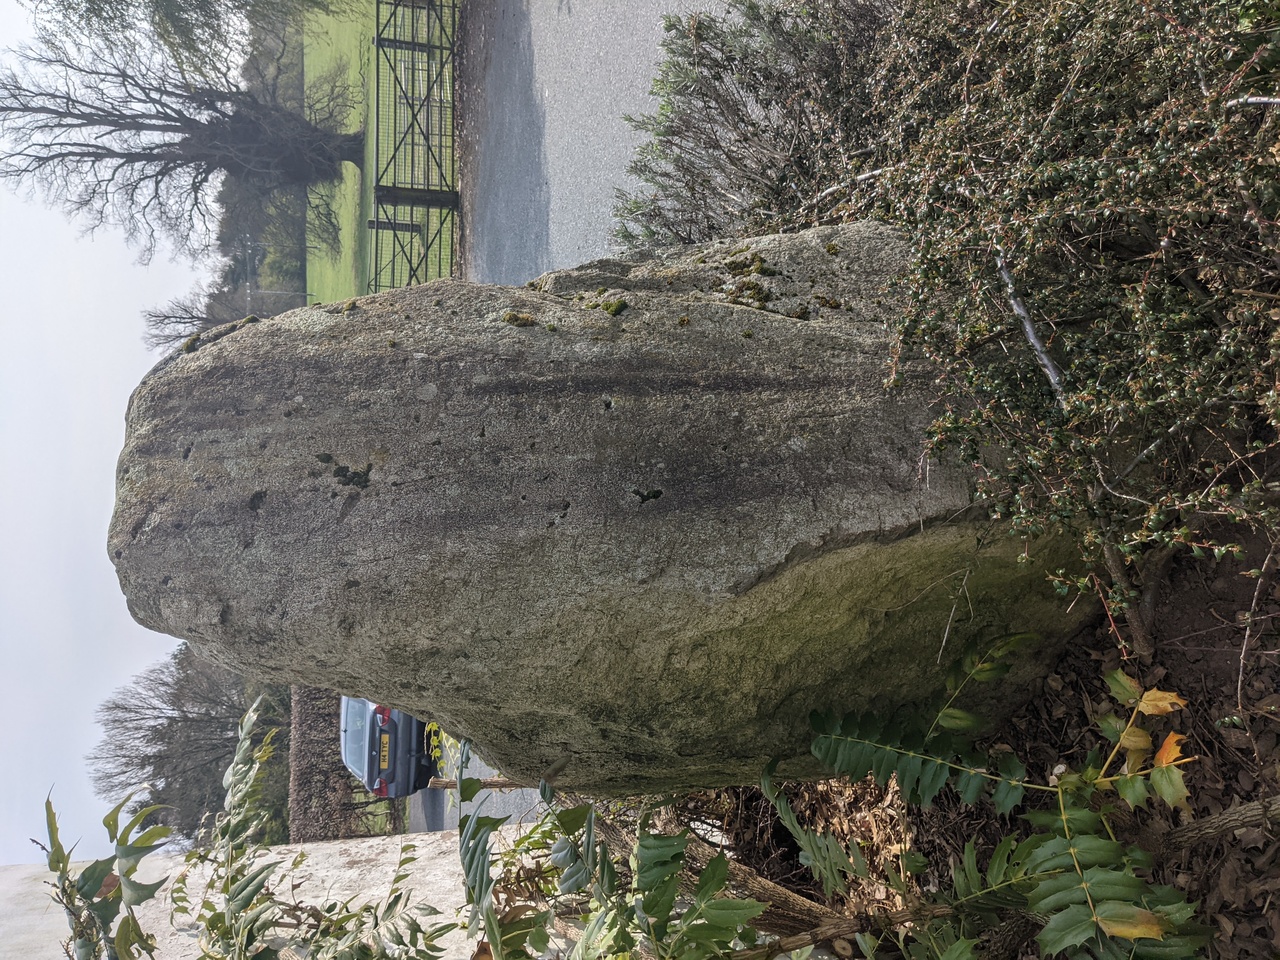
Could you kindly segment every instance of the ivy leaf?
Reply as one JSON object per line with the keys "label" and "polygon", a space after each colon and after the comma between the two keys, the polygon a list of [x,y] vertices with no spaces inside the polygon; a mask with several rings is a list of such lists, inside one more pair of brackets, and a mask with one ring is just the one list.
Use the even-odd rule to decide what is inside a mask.
{"label": "ivy leaf", "polygon": [[1096,908],[1097,921],[1102,930],[1110,936],[1123,938],[1131,941],[1139,938],[1164,939],[1165,925],[1159,916],[1132,903],[1109,901],[1098,904]]}
{"label": "ivy leaf", "polygon": [[1116,669],[1107,673],[1104,678],[1113,698],[1126,707],[1131,706],[1142,697],[1142,689],[1137,683],[1120,669]]}
{"label": "ivy leaf", "polygon": [[1160,768],[1172,764],[1182,756],[1180,744],[1186,737],[1180,734],[1171,732],[1166,737],[1156,754],[1153,761],[1155,767]]}
{"label": "ivy leaf", "polygon": [[1174,693],[1151,689],[1143,694],[1138,704],[1138,708],[1143,714],[1152,715],[1165,715],[1187,706],[1187,700]]}
{"label": "ivy leaf", "polygon": [[1182,772],[1180,768],[1175,766],[1159,766],[1150,773],[1151,786],[1162,799],[1172,807],[1186,809],[1190,806],[1186,803],[1190,793],[1185,786]]}

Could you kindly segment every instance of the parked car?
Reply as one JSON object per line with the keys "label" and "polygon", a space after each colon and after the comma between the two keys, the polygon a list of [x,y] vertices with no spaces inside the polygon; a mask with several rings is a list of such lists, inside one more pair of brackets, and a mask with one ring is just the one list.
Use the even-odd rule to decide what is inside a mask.
{"label": "parked car", "polygon": [[430,779],[437,774],[436,764],[425,744],[426,723],[404,712],[362,699],[343,696],[341,700],[341,753],[344,764],[363,785],[376,796],[393,798],[404,797],[426,787]]}

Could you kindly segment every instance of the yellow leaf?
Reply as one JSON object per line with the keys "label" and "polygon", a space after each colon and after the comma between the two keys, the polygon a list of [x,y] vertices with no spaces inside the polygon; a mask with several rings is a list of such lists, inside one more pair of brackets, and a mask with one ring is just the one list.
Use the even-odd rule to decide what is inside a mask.
{"label": "yellow leaf", "polygon": [[1156,754],[1153,763],[1155,767],[1162,767],[1172,764],[1182,756],[1180,742],[1186,739],[1184,735],[1170,732],[1166,737]]}
{"label": "yellow leaf", "polygon": [[1120,744],[1125,750],[1147,752],[1152,748],[1153,744],[1150,734],[1140,727],[1130,726],[1123,733],[1120,739]]}
{"label": "yellow leaf", "polygon": [[1149,911],[1130,905],[1115,904],[1110,917],[1100,915],[1096,917],[1097,922],[1104,932],[1110,936],[1123,938],[1131,941],[1140,938],[1163,939],[1164,929],[1159,916]]}
{"label": "yellow leaf", "polygon": [[1148,715],[1163,715],[1168,714],[1187,705],[1187,701],[1177,694],[1156,689],[1152,689],[1145,692],[1138,703],[1138,707],[1141,712]]}

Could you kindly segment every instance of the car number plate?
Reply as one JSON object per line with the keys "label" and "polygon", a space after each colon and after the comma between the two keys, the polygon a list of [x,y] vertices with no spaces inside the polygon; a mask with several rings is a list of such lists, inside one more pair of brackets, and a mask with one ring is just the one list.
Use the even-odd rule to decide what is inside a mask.
{"label": "car number plate", "polygon": [[380,740],[379,763],[380,769],[386,770],[389,766],[390,738],[389,734],[382,734]]}

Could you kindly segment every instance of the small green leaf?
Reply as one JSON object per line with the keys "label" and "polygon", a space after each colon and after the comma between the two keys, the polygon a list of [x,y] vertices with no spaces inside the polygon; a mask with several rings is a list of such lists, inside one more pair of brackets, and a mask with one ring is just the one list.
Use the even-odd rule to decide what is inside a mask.
{"label": "small green leaf", "polygon": [[1096,726],[1106,739],[1112,743],[1118,743],[1127,726],[1127,722],[1114,713],[1108,713],[1100,716],[1096,719]]}
{"label": "small green leaf", "polygon": [[997,782],[992,793],[992,801],[998,813],[1002,815],[1006,814],[1021,803],[1026,788],[1022,785],[1026,775],[1025,767],[1017,757],[1010,753],[1000,753],[997,765],[1000,774],[1003,779]]}
{"label": "small green leaf", "polygon": [[60,840],[55,811],[51,801],[51,792],[47,797],[45,803],[46,823],[49,845],[47,860],[49,871],[60,874],[66,871],[69,865],[69,857]]}
{"label": "small green leaf", "polygon": [[987,882],[989,886],[996,886],[1002,883],[1005,879],[1010,860],[1010,856],[1014,848],[1016,841],[1012,834],[1004,836],[992,853],[987,870]]}
{"label": "small green leaf", "polygon": [[937,717],[937,723],[944,728],[953,731],[969,732],[979,729],[982,724],[981,719],[973,713],[953,707],[947,707],[940,712]]}
{"label": "small green leaf", "polygon": [[1132,707],[1142,696],[1143,691],[1139,684],[1120,669],[1114,669],[1103,676],[1113,698],[1123,706]]}
{"label": "small green leaf", "polygon": [[975,769],[961,771],[956,775],[955,788],[963,803],[970,805],[977,802],[991,781],[980,772]]}
{"label": "small green leaf", "polygon": [[1150,774],[1150,785],[1156,792],[1169,806],[1177,808],[1184,808],[1188,806],[1187,801],[1189,794],[1184,782],[1183,774],[1180,768],[1172,765],[1156,767]]}
{"label": "small green leaf", "polygon": [[1096,933],[1097,927],[1092,913],[1086,904],[1075,904],[1052,916],[1036,938],[1045,955],[1052,955],[1080,945]]}
{"label": "small green leaf", "polygon": [[279,860],[255,866],[234,885],[228,894],[228,910],[235,914],[245,911],[263,889],[269,880],[271,875],[280,865]]}
{"label": "small green leaf", "polygon": [[109,857],[97,860],[84,869],[76,879],[75,887],[80,896],[86,899],[90,899],[95,897],[103,882],[115,867],[115,857]]}
{"label": "small green leaf", "polygon": [[1150,794],[1146,777],[1139,775],[1126,775],[1118,778],[1115,782],[1115,786],[1121,797],[1135,809],[1144,806]]}
{"label": "small green leaf", "polygon": [[971,674],[974,681],[981,682],[989,682],[1005,676],[1011,668],[1010,663],[995,661],[988,661],[975,666]]}
{"label": "small green leaf", "polygon": [[900,858],[903,868],[909,873],[913,875],[918,875],[928,870],[929,866],[929,861],[924,855],[913,849],[908,849],[901,854]]}
{"label": "small green leaf", "polygon": [[476,778],[466,777],[459,780],[458,785],[460,801],[464,803],[473,801],[483,788],[482,780]]}
{"label": "small green leaf", "polygon": [[120,878],[121,899],[123,904],[130,907],[137,906],[153,898],[160,889],[167,881],[166,877],[152,883],[144,883],[122,874]]}
{"label": "small green leaf", "polygon": [[1054,913],[1072,904],[1088,902],[1088,896],[1080,876],[1073,872],[1052,875],[1041,881],[1028,895],[1028,905],[1034,912],[1046,914]]}
{"label": "small green leaf", "polygon": [[96,916],[103,928],[109,929],[112,923],[114,923],[122,908],[121,898],[116,896],[107,897],[86,904],[88,910]]}
{"label": "small green leaf", "polygon": [[123,799],[104,816],[102,822],[107,831],[109,840],[113,843],[117,842],[119,831],[119,817],[124,808],[132,798],[133,794],[131,793]]}
{"label": "small green leaf", "polygon": [[563,810],[557,810],[554,815],[558,825],[565,834],[574,834],[585,826],[587,819],[591,814],[593,807],[589,804],[583,804]]}
{"label": "small green leaf", "polygon": [[728,928],[732,931],[747,924],[765,910],[765,904],[750,900],[716,899],[705,903],[701,908],[700,913],[709,922],[719,927]]}
{"label": "small green leaf", "polygon": [[118,956],[136,960],[144,953],[148,956],[155,956],[156,939],[153,935],[144,933],[133,914],[126,914],[121,920],[115,932],[114,945]]}
{"label": "small green leaf", "polygon": [[975,950],[977,939],[968,939],[960,938],[939,956],[939,960],[977,960],[978,955]]}
{"label": "small green leaf", "polygon": [[709,901],[723,890],[728,874],[728,861],[722,850],[716,857],[712,858],[699,876],[695,897],[699,901]]}

